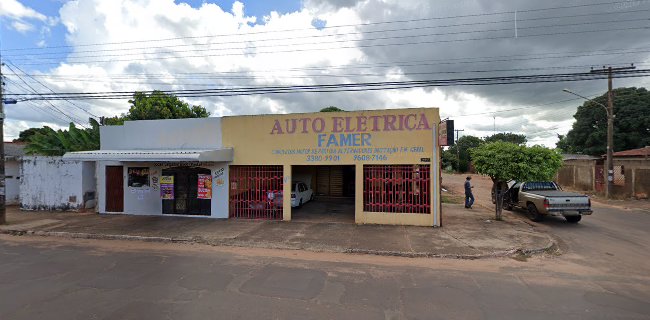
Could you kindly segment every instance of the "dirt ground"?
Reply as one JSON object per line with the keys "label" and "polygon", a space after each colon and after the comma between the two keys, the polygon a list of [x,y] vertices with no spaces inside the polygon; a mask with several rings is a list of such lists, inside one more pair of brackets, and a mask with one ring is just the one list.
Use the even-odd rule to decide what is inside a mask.
{"label": "dirt ground", "polygon": [[467,176],[472,176],[471,185],[474,186],[473,190],[473,194],[475,198],[475,203],[486,208],[493,208],[493,204],[491,202],[491,196],[492,180],[488,177],[476,174],[454,174],[442,173],[442,187],[454,194],[459,195],[464,195],[464,183]]}

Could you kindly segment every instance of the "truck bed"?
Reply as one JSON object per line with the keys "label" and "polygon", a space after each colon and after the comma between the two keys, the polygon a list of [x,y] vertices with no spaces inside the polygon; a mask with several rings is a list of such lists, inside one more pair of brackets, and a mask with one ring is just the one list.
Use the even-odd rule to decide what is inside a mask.
{"label": "truck bed", "polygon": [[546,191],[522,191],[528,193],[542,196],[547,197],[585,197],[585,195],[578,193],[561,191],[559,190],[550,190]]}

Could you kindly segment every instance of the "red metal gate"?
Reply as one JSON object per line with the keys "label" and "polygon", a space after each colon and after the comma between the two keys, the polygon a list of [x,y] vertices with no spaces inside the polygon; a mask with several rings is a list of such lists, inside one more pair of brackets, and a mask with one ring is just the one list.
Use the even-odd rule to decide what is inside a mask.
{"label": "red metal gate", "polygon": [[369,212],[414,213],[427,214],[431,212],[430,207],[430,165],[363,165],[364,177],[363,198],[364,211]]}
{"label": "red metal gate", "polygon": [[252,166],[230,166],[229,177],[230,196],[229,211],[229,217],[234,218],[259,219],[268,219],[275,220],[282,219],[283,213],[283,166]]}

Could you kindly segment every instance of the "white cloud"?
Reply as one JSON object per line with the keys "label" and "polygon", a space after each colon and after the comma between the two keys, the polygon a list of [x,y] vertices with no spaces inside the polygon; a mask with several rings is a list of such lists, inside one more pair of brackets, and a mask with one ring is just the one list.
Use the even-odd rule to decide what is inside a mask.
{"label": "white cloud", "polygon": [[25,6],[17,0],[2,0],[0,3],[0,16],[5,16],[11,19],[19,20],[26,19],[34,19],[42,21],[46,21],[47,17],[31,8]]}
{"label": "white cloud", "polygon": [[[206,2],[197,8],[170,0],[142,1],[112,0],[67,1],[61,8],[59,17],[47,19],[35,12],[30,16],[51,25],[61,22],[67,29],[66,39],[74,47],[65,62],[46,72],[41,80],[57,92],[77,92],[223,88],[241,86],[291,85],[458,78],[514,74],[510,73],[461,73],[467,71],[522,69],[520,73],[571,72],[583,69],[535,70],[541,67],[559,67],[596,64],[635,61],[650,63],[650,56],[646,53],[547,59],[530,59],[532,54],[575,52],[596,52],[609,49],[628,49],[650,45],[650,40],[634,32],[584,34],[526,38],[526,32],[557,32],[555,27],[535,28],[534,22],[553,25],[584,21],[576,18],[525,21],[526,18],[569,15],[571,12],[549,11],[521,16],[521,38],[468,41],[462,39],[487,37],[503,33],[484,33],[486,29],[503,28],[508,35],[510,23],[500,24],[491,22],[510,19],[508,15],[417,21],[423,18],[510,11],[512,6],[488,1],[429,1],[349,0],[305,1],[301,10],[284,14],[271,12],[260,20],[246,15],[246,2],[235,1],[230,9]],[[560,91],[566,85],[586,95],[603,94],[604,81],[583,82],[472,87],[452,87],[347,93],[304,93],[220,98],[208,97],[187,99],[191,103],[204,105],[213,115],[276,113],[316,111],[331,104],[348,110],[417,107],[440,107],[442,117],[451,116],[465,133],[481,137],[492,134],[494,130],[528,134],[530,142],[553,146],[556,134],[569,131],[575,109],[582,101],[548,104],[570,98]],[[110,116],[126,112],[129,106],[126,100],[77,102],[95,114]],[[551,0],[547,3],[517,2],[520,9],[567,5],[562,0]],[[631,79],[616,79],[615,86],[648,85],[647,80]],[[55,102],[79,118],[88,117],[84,112],[63,102]],[[505,58],[484,63],[468,58],[507,57],[521,54],[523,59]],[[318,30],[311,25],[316,18],[328,27]],[[619,15],[619,8],[599,8]],[[376,24],[383,21],[411,21],[402,23]],[[392,45],[406,42],[422,42],[417,45]],[[620,16],[620,25],[628,16]],[[156,39],[174,40],[138,42]],[[13,5],[17,1],[1,1]],[[580,13],[589,12],[585,6]]]}
{"label": "white cloud", "polygon": [[13,21],[11,24],[14,30],[18,31],[20,33],[25,33],[34,29],[34,26],[31,24],[25,22],[19,21]]}

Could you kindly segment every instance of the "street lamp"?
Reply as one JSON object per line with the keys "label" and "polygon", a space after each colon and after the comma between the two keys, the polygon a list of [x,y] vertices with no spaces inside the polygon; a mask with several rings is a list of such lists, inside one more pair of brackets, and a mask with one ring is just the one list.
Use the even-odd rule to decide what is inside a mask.
{"label": "street lamp", "polygon": [[607,156],[606,160],[607,174],[607,179],[605,196],[609,199],[611,195],[613,187],[613,126],[613,121],[615,116],[613,113],[613,104],[608,104],[611,106],[608,107],[603,104],[571,91],[567,89],[563,89],[564,92],[577,96],[602,107],[605,109],[607,117]]}

